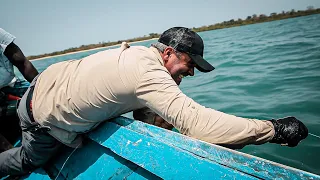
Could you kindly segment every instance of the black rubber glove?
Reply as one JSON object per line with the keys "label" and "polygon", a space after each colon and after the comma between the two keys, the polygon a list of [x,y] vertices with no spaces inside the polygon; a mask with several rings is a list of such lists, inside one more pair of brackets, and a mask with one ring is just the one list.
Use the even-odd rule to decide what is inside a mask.
{"label": "black rubber glove", "polygon": [[285,117],[285,118],[274,120],[275,119],[269,120],[273,123],[275,131],[275,134],[273,138],[270,142],[270,143],[274,143],[286,145],[290,147],[293,147],[297,146],[300,141],[304,139],[308,136],[308,130],[306,126],[300,121],[298,120],[294,117]]}

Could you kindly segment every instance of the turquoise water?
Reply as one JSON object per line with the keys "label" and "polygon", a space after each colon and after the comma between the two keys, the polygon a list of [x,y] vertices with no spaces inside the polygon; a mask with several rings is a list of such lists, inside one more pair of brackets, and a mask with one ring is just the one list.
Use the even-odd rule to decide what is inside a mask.
{"label": "turquoise water", "polygon": [[[320,135],[320,14],[278,21],[199,33],[205,42],[205,57],[217,68],[212,73],[202,74],[197,71],[194,77],[185,78],[182,83],[181,88],[186,94],[201,104],[230,114],[245,117],[264,119],[278,118],[288,116],[295,116],[307,125],[311,133]],[[250,145],[240,151],[304,170],[315,173],[320,174],[319,154],[320,150],[320,139],[310,136],[296,147],[291,148],[268,143],[260,146]],[[71,59],[79,59],[104,49],[100,49],[37,61],[33,61],[34,65],[41,71],[53,63]],[[148,46],[154,41],[132,44]]]}

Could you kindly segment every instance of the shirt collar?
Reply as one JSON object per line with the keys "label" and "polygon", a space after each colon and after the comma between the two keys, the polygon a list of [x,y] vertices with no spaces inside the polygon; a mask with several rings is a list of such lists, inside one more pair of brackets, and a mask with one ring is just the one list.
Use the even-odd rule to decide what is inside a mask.
{"label": "shirt collar", "polygon": [[163,67],[164,65],[164,63],[162,58],[157,48],[151,46],[150,49],[155,53],[156,57],[161,64]]}

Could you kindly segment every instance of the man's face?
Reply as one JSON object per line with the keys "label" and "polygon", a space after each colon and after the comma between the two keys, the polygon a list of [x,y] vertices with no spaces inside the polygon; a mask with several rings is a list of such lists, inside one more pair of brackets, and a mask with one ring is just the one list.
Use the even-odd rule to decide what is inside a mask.
{"label": "man's face", "polygon": [[177,52],[173,49],[171,48],[167,53],[166,51],[163,53],[166,53],[164,63],[165,61],[165,67],[167,68],[175,82],[176,82],[178,86],[181,82],[183,77],[185,77],[189,75],[192,76],[194,75],[194,70],[195,64],[191,59],[188,54],[179,52]]}

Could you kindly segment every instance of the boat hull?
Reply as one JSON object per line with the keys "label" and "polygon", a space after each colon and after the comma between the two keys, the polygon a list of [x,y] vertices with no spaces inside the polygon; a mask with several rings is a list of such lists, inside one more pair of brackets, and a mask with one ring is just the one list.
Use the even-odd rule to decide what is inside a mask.
{"label": "boat hull", "polygon": [[320,179],[320,176],[307,172],[270,161],[240,152],[204,142],[170,131],[127,118],[123,117],[118,117],[102,124],[96,129],[87,135],[85,147],[76,150],[69,148],[64,148],[60,154],[43,169],[39,169],[30,175],[23,178],[26,179],[44,179],[48,178],[57,179],[219,179],[223,178],[230,179]]}

